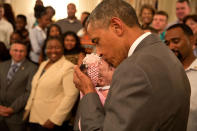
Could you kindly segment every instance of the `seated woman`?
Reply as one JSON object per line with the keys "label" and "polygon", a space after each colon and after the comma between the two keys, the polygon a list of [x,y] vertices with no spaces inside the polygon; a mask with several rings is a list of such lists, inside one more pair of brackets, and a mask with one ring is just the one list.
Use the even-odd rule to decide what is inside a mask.
{"label": "seated woman", "polygon": [[54,129],[55,130],[67,130],[68,126],[68,122],[67,122],[70,118],[71,110],[75,103],[77,99],[79,93],[75,86],[73,82],[73,70],[74,64],[73,64],[65,59],[63,50],[64,50],[63,44],[62,40],[58,37],[49,37],[46,42],[46,52],[48,60],[43,62],[40,66],[32,81],[32,90],[26,106],[25,108],[26,112],[26,117],[29,111],[30,114],[29,119],[30,125],[30,129],[33,131],[50,129],[50,131]]}

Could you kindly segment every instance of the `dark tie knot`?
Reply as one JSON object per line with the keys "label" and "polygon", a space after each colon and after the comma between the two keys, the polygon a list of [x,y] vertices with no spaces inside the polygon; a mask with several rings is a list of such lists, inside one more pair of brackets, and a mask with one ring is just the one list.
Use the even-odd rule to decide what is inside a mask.
{"label": "dark tie knot", "polygon": [[11,68],[12,68],[13,72],[16,72],[18,67],[18,65],[17,64],[13,64]]}

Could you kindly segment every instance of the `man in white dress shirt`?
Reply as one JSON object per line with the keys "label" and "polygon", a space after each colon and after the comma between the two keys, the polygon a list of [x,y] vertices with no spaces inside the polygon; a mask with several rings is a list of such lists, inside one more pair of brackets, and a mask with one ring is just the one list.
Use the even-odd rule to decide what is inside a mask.
{"label": "man in white dress shirt", "polygon": [[195,42],[195,38],[192,31],[187,25],[181,24],[175,24],[168,28],[166,33],[165,40],[166,43],[169,47],[175,54],[178,57],[182,64],[189,79],[191,87],[191,93],[190,112],[188,122],[188,126],[187,130],[190,131],[197,131],[197,104],[196,100],[197,96],[197,60],[195,56],[194,57],[193,49]]}

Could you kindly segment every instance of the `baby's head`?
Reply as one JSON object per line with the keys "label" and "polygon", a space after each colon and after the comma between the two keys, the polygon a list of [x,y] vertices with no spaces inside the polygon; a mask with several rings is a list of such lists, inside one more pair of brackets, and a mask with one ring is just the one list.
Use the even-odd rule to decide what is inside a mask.
{"label": "baby's head", "polygon": [[87,74],[91,79],[95,87],[96,86],[101,86],[101,87],[105,86],[110,85],[114,69],[114,68],[109,65],[109,64],[96,54],[94,53],[90,54],[87,54],[85,58],[83,59],[83,63],[81,67],[82,69],[84,66],[83,72]]}

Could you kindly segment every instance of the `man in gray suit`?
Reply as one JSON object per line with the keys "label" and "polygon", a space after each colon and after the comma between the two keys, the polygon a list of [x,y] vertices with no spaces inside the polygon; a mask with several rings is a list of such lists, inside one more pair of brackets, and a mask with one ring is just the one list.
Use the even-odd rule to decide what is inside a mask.
{"label": "man in gray suit", "polygon": [[78,67],[75,68],[74,77],[74,81],[77,88],[85,95],[82,99],[79,105],[80,112],[81,128],[82,131],[185,131],[187,126],[188,117],[190,102],[190,87],[188,79],[182,66],[178,59],[173,54],[160,40],[157,36],[150,33],[145,33],[140,29],[136,14],[133,8],[129,4],[122,0],[104,0],[93,11],[89,18],[87,29],[91,37],[96,44],[97,48],[97,53],[116,68],[104,107],[102,105],[91,81],[89,77],[82,73]]}
{"label": "man in gray suit", "polygon": [[37,69],[36,65],[30,62],[26,59],[27,50],[27,46],[25,43],[21,42],[14,42],[11,46],[10,50],[11,60],[1,63],[0,64],[0,129],[3,131],[20,131],[24,130],[24,122],[22,121],[23,111],[30,93],[31,87],[31,81],[33,76]]}

